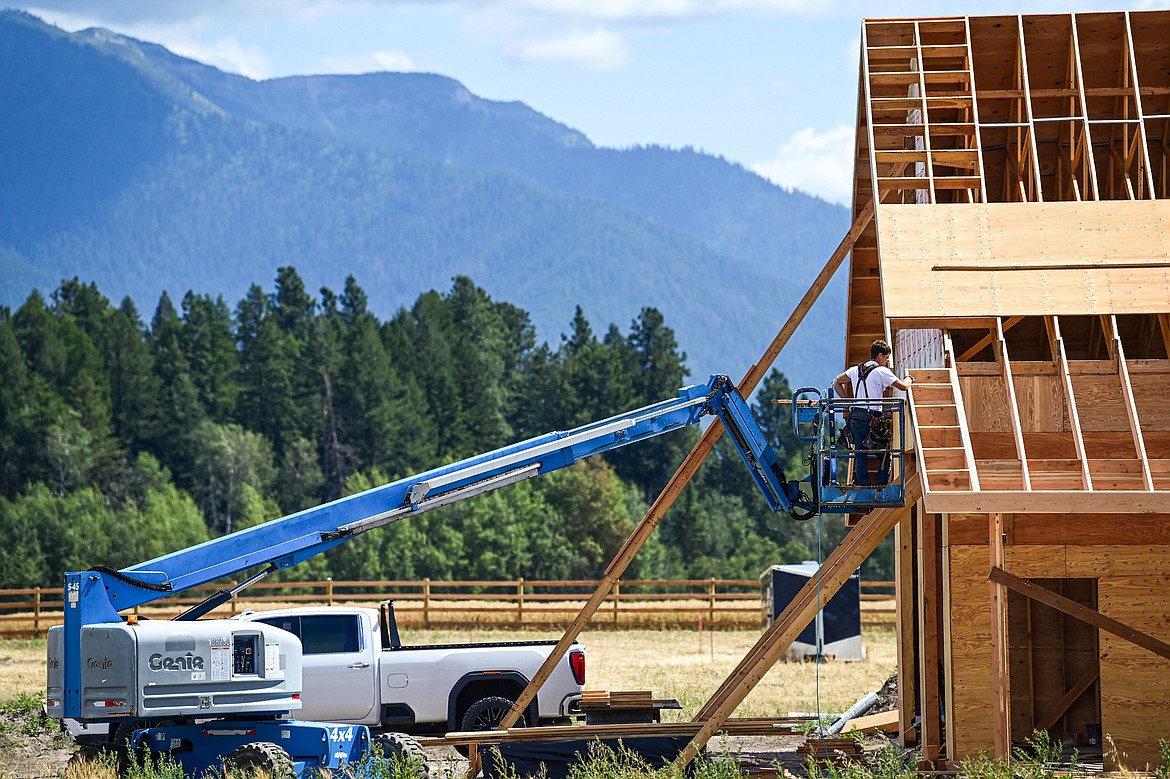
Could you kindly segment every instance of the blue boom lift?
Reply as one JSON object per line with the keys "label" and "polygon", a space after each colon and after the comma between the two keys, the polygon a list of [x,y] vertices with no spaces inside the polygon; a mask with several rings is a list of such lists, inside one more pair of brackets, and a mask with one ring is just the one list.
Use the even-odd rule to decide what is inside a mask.
{"label": "blue boom lift", "polygon": [[[566,432],[551,433],[394,482],[120,570],[99,567],[65,574],[65,625],[50,630],[48,712],[54,717],[107,723],[141,754],[170,754],[192,776],[217,767],[224,758],[299,777],[314,769],[337,768],[361,759],[369,750],[370,735],[365,727],[287,719],[300,705],[300,647],[294,636],[262,623],[199,619],[249,585],[278,570],[287,569],[373,529],[570,465],[578,460],[695,424],[709,414],[721,421],[771,509],[803,520],[822,512],[859,512],[903,504],[901,467],[895,483],[879,488],[851,488],[841,484],[836,471],[854,453],[837,447],[838,415],[849,403],[804,387],[794,395],[793,433],[812,445],[809,476],[790,481],[746,404],[727,376],[713,375],[707,383],[681,388],[678,397]],[[252,569],[259,569],[237,586],[220,591],[172,621],[140,621],[121,612]],[[890,410],[901,415],[900,400]],[[890,447],[898,457],[902,446]]]}

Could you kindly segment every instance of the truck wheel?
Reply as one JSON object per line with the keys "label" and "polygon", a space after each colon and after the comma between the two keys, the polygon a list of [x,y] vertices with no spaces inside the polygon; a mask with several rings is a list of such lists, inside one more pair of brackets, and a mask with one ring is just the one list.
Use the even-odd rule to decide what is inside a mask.
{"label": "truck wheel", "polygon": [[377,734],[374,738],[375,743],[380,746],[382,757],[388,760],[397,760],[399,764],[416,768],[415,776],[419,779],[429,779],[430,775],[425,753],[417,740],[407,734],[391,732]]}
{"label": "truck wheel", "polygon": [[[462,731],[495,730],[511,708],[514,702],[507,698],[495,696],[478,699],[465,710],[461,725]],[[526,727],[525,717],[521,715],[513,727]]]}
{"label": "truck wheel", "polygon": [[[495,730],[513,705],[513,701],[507,698],[496,696],[491,696],[479,699],[473,702],[466,710],[461,721],[461,731]],[[469,753],[468,747],[464,745],[456,745],[455,750],[466,758]],[[522,714],[513,727],[526,727],[526,718]]]}
{"label": "truck wheel", "polygon": [[277,744],[270,742],[254,742],[238,747],[224,762],[226,767],[242,771],[262,771],[271,779],[296,779],[293,762],[287,752]]}

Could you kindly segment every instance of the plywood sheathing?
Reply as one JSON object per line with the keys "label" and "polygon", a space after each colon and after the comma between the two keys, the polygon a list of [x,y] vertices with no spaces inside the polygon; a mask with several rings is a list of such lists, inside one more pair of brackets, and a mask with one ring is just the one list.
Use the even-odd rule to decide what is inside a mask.
{"label": "plywood sheathing", "polygon": [[885,205],[879,206],[882,297],[886,316],[897,322],[900,318],[957,317],[1082,314],[1130,314],[1166,310],[1170,280],[1170,200],[1165,201],[954,205],[929,209],[911,205]]}
{"label": "plywood sheathing", "polygon": [[[1032,579],[1089,579],[1097,582],[1099,612],[1165,642],[1170,640],[1170,623],[1164,605],[1170,601],[1170,515],[1114,515],[1033,514],[1005,516],[1004,568],[1018,577]],[[993,750],[992,692],[989,671],[992,666],[992,608],[988,596],[988,516],[983,514],[954,514],[947,517],[949,616],[951,627],[951,658],[947,690],[952,711],[948,732],[954,739],[952,758]],[[1170,661],[1114,635],[1100,633],[1101,726],[1127,755],[1128,765],[1158,764],[1157,738],[1149,735],[1170,732],[1170,713],[1163,704],[1170,694]],[[1037,686],[1052,706],[1079,678],[1064,680],[1069,688],[1053,691],[1051,683]],[[1020,674],[1013,670],[1012,684],[1022,683]]]}

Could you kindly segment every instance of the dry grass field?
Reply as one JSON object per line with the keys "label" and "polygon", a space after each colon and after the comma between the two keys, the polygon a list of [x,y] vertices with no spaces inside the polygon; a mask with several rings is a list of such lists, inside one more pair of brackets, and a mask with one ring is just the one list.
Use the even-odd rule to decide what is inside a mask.
{"label": "dry grass field", "polygon": [[[605,690],[651,690],[656,697],[677,699],[684,709],[664,714],[670,720],[690,719],[759,637],[760,631],[702,631],[690,630],[587,630],[580,639],[588,646],[587,688]],[[876,691],[896,667],[895,639],[893,630],[870,630],[864,635],[867,657],[865,662],[778,663],[741,705],[735,716],[752,717],[784,716],[790,711],[813,712],[818,710],[839,713],[867,691]],[[0,702],[23,694],[42,695],[45,677],[45,644],[43,640],[0,641]],[[405,643],[481,642],[561,637],[559,632],[482,630],[442,631],[403,630]]]}

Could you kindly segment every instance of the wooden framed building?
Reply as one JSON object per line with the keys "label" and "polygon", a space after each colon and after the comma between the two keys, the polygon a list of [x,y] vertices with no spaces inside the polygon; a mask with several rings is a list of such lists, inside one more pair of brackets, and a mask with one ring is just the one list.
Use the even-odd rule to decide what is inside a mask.
{"label": "wooden framed building", "polygon": [[897,525],[902,732],[920,743],[926,760],[1004,753],[1039,728],[1058,739],[1088,746],[1108,735],[1131,767],[1158,763],[1157,741],[1170,733],[1170,532],[1170,11],[1110,13],[866,20],[862,28],[854,201],[855,218],[874,201],[875,214],[851,251],[846,365],[863,361],[874,338],[890,341],[898,369],[916,377],[910,396],[921,497]]}

